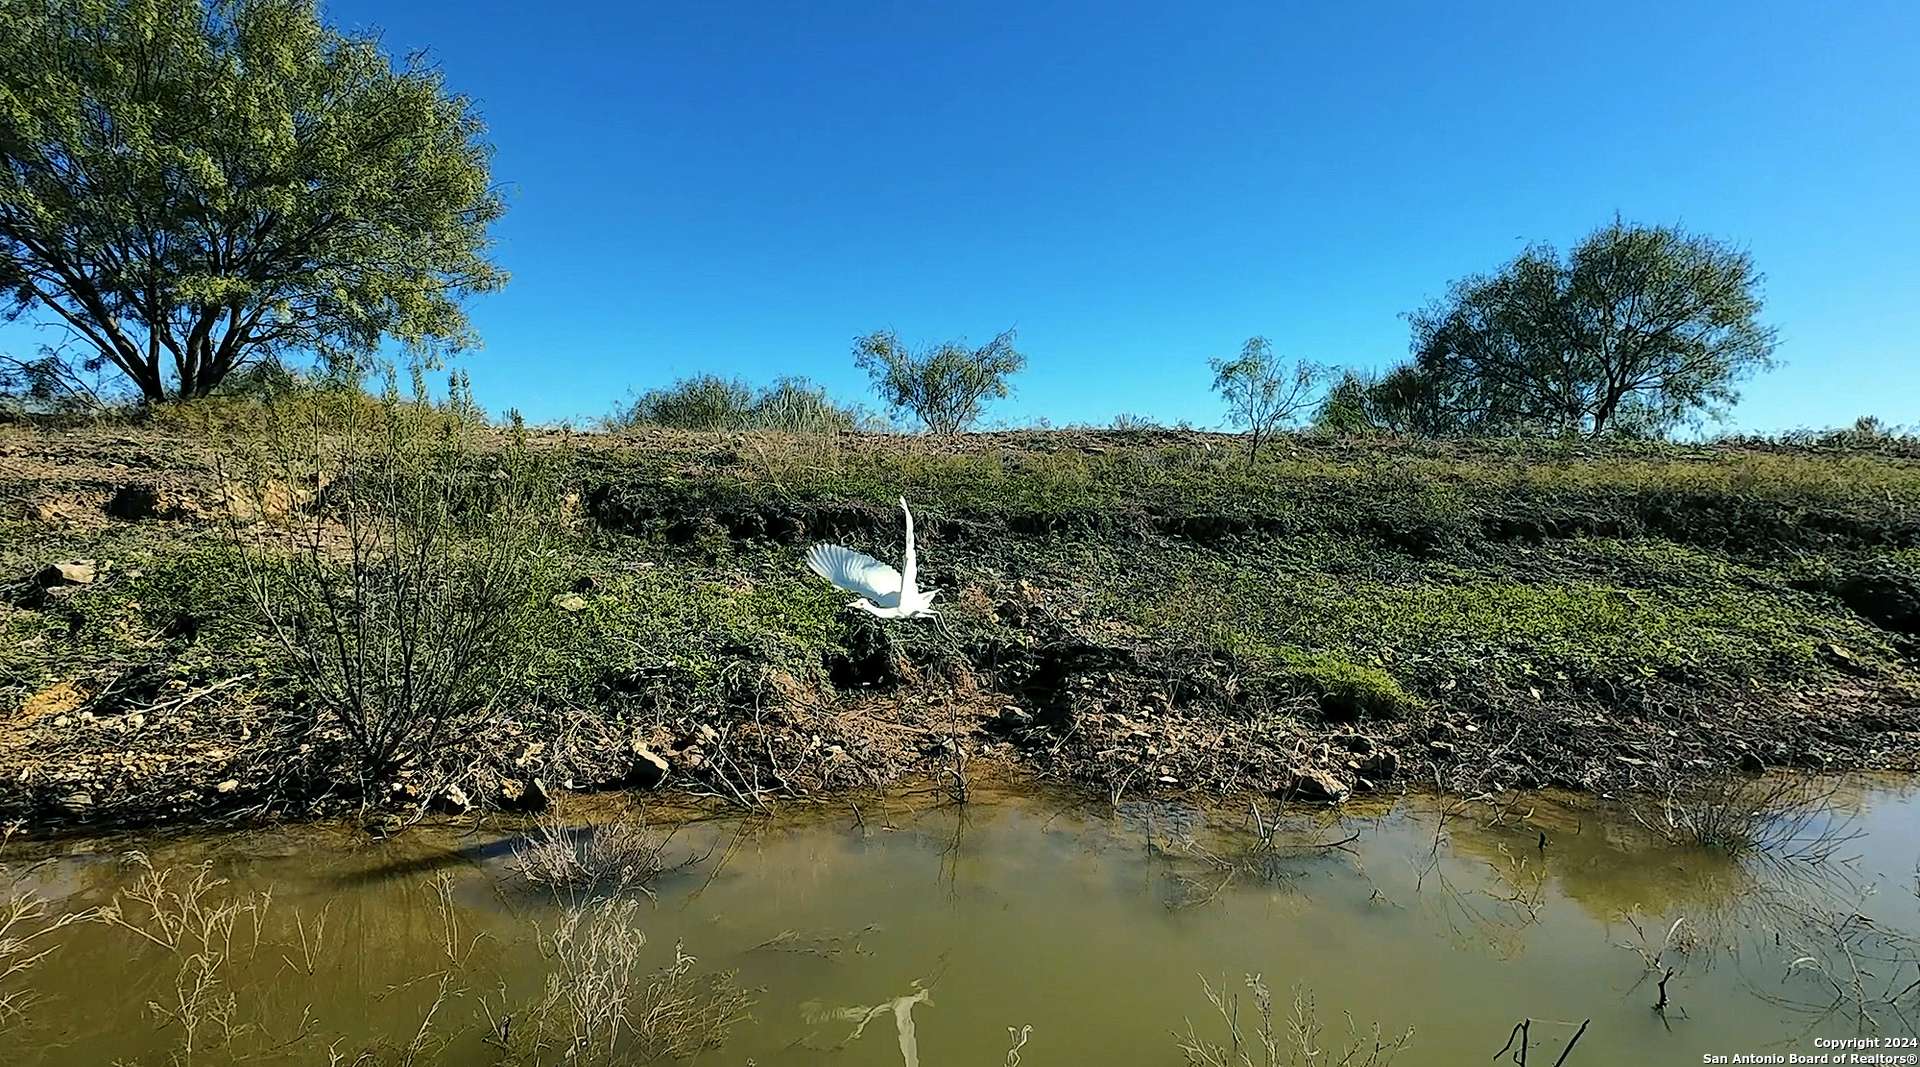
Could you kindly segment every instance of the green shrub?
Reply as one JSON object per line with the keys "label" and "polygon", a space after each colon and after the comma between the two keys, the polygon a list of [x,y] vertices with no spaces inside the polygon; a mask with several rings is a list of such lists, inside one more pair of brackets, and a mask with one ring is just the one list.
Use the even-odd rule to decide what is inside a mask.
{"label": "green shrub", "polygon": [[1338,722],[1363,719],[1397,719],[1412,710],[1417,703],[1390,674],[1379,668],[1356,663],[1328,653],[1305,653],[1285,650],[1277,657],[1280,674],[1301,693],[1317,699],[1328,718]]}
{"label": "green shrub", "polygon": [[355,393],[322,398],[330,402],[284,410],[277,399],[268,401],[269,430],[263,443],[225,480],[237,517],[260,519],[264,527],[228,526],[259,617],[318,711],[342,728],[356,753],[362,788],[373,789],[400,768],[419,765],[478,735],[495,718],[502,697],[519,682],[529,662],[553,543],[561,517],[559,455],[529,448],[518,428],[503,441],[491,441],[463,380],[457,378],[445,407],[430,405],[420,390],[411,404],[390,394],[371,412]]}
{"label": "green shrub", "polygon": [[742,380],[707,374],[681,379],[672,386],[646,392],[607,419],[610,430],[655,426],[689,430],[714,430],[733,431],[772,430],[813,433],[843,432],[857,429],[863,420],[856,410],[835,404],[823,389],[800,377],[783,377],[770,386],[757,389]]}

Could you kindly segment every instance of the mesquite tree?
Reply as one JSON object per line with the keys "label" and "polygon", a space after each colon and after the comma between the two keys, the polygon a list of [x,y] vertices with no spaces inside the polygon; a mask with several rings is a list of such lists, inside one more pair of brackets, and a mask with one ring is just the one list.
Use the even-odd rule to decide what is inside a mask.
{"label": "mesquite tree", "polygon": [[1261,443],[1280,427],[1316,406],[1318,390],[1325,376],[1321,368],[1302,360],[1286,361],[1276,355],[1268,338],[1254,337],[1246,341],[1238,358],[1210,360],[1210,365],[1215,374],[1214,388],[1227,404],[1229,421],[1250,431],[1248,465],[1255,463]]}
{"label": "mesquite tree", "polygon": [[1414,378],[1422,383],[1454,432],[1545,432],[1601,434],[1617,429],[1653,434],[1736,401],[1738,381],[1771,364],[1777,334],[1759,321],[1761,277],[1747,253],[1713,238],[1670,227],[1640,227],[1617,220],[1593,232],[1564,256],[1545,244],[1531,248],[1492,274],[1457,281],[1446,298],[1409,316],[1413,327]]}
{"label": "mesquite tree", "polygon": [[910,412],[934,434],[950,437],[967,429],[980,417],[985,400],[1010,395],[1007,379],[1025,367],[1026,356],[1014,348],[1015,330],[1009,329],[979,348],[970,348],[962,341],[949,341],[914,353],[889,329],[858,338],[853,345],[856,365],[867,370],[884,402],[896,412]]}
{"label": "mesquite tree", "polygon": [[411,58],[396,66],[372,37],[345,35],[323,24],[313,0],[0,0],[0,282],[0,312],[58,321],[82,342],[85,365],[119,369],[147,401],[205,396],[242,366],[294,349],[343,360],[395,339],[429,362],[472,341],[461,296],[500,287],[506,277],[486,259],[488,227],[503,208],[491,184],[483,125],[465,98],[448,91],[439,72]]}

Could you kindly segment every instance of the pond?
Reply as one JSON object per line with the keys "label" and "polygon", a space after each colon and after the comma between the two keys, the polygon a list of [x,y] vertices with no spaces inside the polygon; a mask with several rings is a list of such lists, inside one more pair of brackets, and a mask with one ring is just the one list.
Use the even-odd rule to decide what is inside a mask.
{"label": "pond", "polygon": [[[1822,820],[1796,823],[1790,840],[1741,860],[1649,832],[1665,812],[1560,795],[1509,795],[1473,803],[1427,798],[1278,820],[1267,805],[1105,804],[1039,790],[979,791],[963,808],[934,791],[812,807],[767,818],[695,816],[665,844],[669,867],[641,890],[549,889],[530,884],[517,860],[531,831],[508,825],[481,832],[420,827],[385,841],[348,828],[288,828],[220,836],[67,842],[36,855],[14,841],[7,880],[60,915],[110,907],[119,922],[77,921],[31,943],[52,953],[0,985],[23,1011],[0,1036],[5,1064],[424,1063],[563,1062],[561,1032],[601,1042],[612,1029],[595,1022],[609,984],[630,992],[615,1063],[726,1039],[693,1055],[700,1064],[989,1065],[1184,1064],[1183,1044],[1230,1044],[1228,1020],[1207,999],[1211,987],[1264,1064],[1256,974],[1271,993],[1277,1062],[1337,1063],[1355,1036],[1369,1050],[1413,1034],[1400,1055],[1350,1063],[1461,1064],[1500,1061],[1552,1065],[1579,1032],[1566,1064],[1699,1064],[1706,1055],[1825,1053],[1836,1038],[1910,1039],[1920,1004],[1917,792],[1903,782],[1853,782],[1836,786]],[[574,806],[557,825],[605,823],[614,812]],[[1290,1035],[1297,1024],[1322,1027],[1306,1058]],[[543,1018],[546,1052],[528,1050]]]}

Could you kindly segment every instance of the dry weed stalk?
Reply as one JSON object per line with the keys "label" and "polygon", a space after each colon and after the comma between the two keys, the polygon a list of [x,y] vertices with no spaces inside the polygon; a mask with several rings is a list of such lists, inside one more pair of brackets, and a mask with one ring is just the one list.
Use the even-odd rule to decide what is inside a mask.
{"label": "dry weed stalk", "polygon": [[515,1013],[487,1006],[488,1044],[497,1050],[502,1067],[538,1067],[549,1063],[583,1067],[681,1058],[722,1043],[733,1026],[744,1019],[753,999],[736,985],[731,972],[695,973],[696,959],[676,944],[673,963],[650,973],[641,968],[641,953],[647,939],[634,922],[637,900],[613,899],[567,909],[541,945],[552,968],[542,994]]}
{"label": "dry weed stalk", "polygon": [[36,993],[30,988],[20,988],[24,975],[52,954],[58,946],[47,941],[50,936],[72,923],[86,920],[90,915],[84,912],[68,912],[53,918],[48,901],[30,891],[10,891],[0,902],[0,1036],[22,1022],[36,999]]}
{"label": "dry weed stalk", "polygon": [[1303,986],[1295,986],[1292,1010],[1282,1028],[1276,1027],[1273,995],[1260,974],[1246,975],[1245,984],[1252,994],[1255,1019],[1242,1026],[1240,993],[1216,988],[1202,976],[1203,993],[1224,1026],[1225,1043],[1201,1035],[1190,1019],[1183,1034],[1176,1032],[1173,1036],[1189,1067],[1385,1067],[1412,1042],[1413,1028],[1391,1037],[1385,1034],[1377,1022],[1364,1031],[1349,1014],[1345,1014],[1346,1034],[1339,1048],[1322,1045],[1324,1031],[1312,992]]}
{"label": "dry weed stalk", "polygon": [[96,920],[133,934],[174,955],[179,963],[167,1001],[150,1000],[146,1008],[165,1027],[179,1030],[179,1045],[170,1052],[170,1062],[190,1065],[202,1052],[229,1047],[253,1028],[240,1019],[238,998],[228,983],[229,971],[251,960],[259,948],[262,925],[273,903],[270,891],[224,896],[220,891],[227,881],[213,876],[210,862],[182,870],[156,870],[144,854],[135,852],[127,858],[139,872],[135,882],[95,913]]}
{"label": "dry weed stalk", "polygon": [[1663,792],[1660,811],[1649,817],[1636,807],[1632,813],[1640,823],[1666,840],[1714,849],[1736,856],[1761,855],[1775,861],[1821,864],[1837,857],[1839,849],[1860,835],[1834,803],[1840,780],[1788,774],[1753,777],[1730,770],[1698,777],[1669,779]]}
{"label": "dry weed stalk", "polygon": [[676,830],[654,831],[642,812],[586,827],[568,827],[556,808],[541,816],[527,842],[517,851],[515,865],[527,882],[560,895],[593,888],[617,892],[635,888],[650,895],[649,884],[670,867],[690,864],[699,858],[692,856],[677,864],[670,864],[665,856]]}
{"label": "dry weed stalk", "polygon": [[1304,856],[1336,852],[1351,853],[1350,845],[1360,837],[1356,830],[1334,839],[1326,836],[1338,823],[1317,826],[1306,836],[1285,835],[1284,803],[1269,816],[1255,799],[1251,801],[1246,836],[1238,839],[1235,848],[1213,851],[1187,835],[1172,843],[1178,851],[1199,860],[1208,873],[1195,877],[1177,876],[1183,890],[1174,907],[1204,906],[1213,902],[1243,878],[1262,884],[1278,883],[1290,876],[1290,863]]}

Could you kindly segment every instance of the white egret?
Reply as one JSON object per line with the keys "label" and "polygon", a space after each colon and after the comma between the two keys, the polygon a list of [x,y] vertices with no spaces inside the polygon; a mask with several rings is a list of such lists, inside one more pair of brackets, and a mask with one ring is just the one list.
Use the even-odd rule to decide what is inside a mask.
{"label": "white egret", "polygon": [[905,517],[905,545],[902,571],[866,555],[840,545],[816,544],[807,551],[806,560],[811,570],[837,587],[859,596],[847,606],[860,609],[884,620],[936,616],[931,604],[938,590],[921,592],[917,586],[916,553],[912,516],[905,499],[901,496],[900,505]]}

